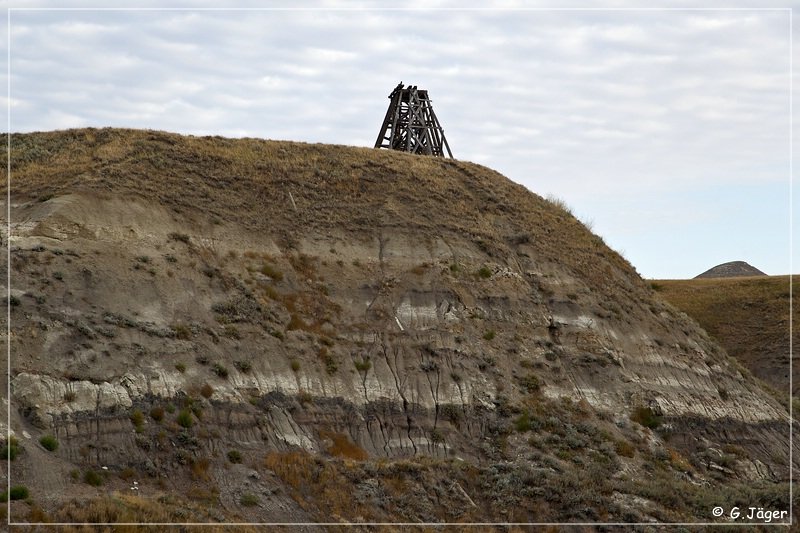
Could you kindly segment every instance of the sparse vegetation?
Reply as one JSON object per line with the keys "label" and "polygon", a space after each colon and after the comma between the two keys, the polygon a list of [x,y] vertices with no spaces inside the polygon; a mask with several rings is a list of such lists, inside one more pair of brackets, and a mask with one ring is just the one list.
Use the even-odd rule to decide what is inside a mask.
{"label": "sparse vegetation", "polygon": [[496,334],[495,330],[488,330],[483,336],[483,338],[487,341],[491,341],[495,338]]}
{"label": "sparse vegetation", "polygon": [[492,274],[492,273],[491,269],[486,266],[482,266],[477,270],[476,274],[479,278],[483,279],[487,279],[491,278]]}
{"label": "sparse vegetation", "polygon": [[186,366],[184,363],[180,362],[175,364],[175,368],[178,372],[183,373],[186,371]]}
{"label": "sparse vegetation", "polygon": [[296,359],[292,359],[290,363],[291,370],[296,373],[299,372],[299,371],[301,367],[300,362]]}
{"label": "sparse vegetation", "polygon": [[234,464],[237,464],[242,462],[242,458],[241,453],[237,450],[230,450],[227,454],[228,461]]}

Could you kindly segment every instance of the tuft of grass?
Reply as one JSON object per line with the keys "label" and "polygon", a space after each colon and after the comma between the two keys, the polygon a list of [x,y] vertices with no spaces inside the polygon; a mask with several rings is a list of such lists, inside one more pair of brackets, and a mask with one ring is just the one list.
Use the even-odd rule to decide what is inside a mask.
{"label": "tuft of grass", "polygon": [[227,457],[230,462],[234,464],[238,464],[242,462],[242,457],[241,453],[237,450],[231,450],[227,453]]}
{"label": "tuft of grass", "polygon": [[186,366],[184,363],[180,362],[175,364],[175,369],[181,373],[184,373],[186,370]]}
{"label": "tuft of grass", "polygon": [[481,268],[476,271],[476,275],[480,278],[482,279],[486,279],[491,278],[492,274],[492,271],[486,266],[482,266]]}
{"label": "tuft of grass", "polygon": [[300,370],[301,366],[299,361],[295,359],[292,359],[290,363],[291,370],[296,373]]}
{"label": "tuft of grass", "polygon": [[484,339],[488,341],[492,341],[496,336],[496,332],[493,330],[488,330],[483,336]]}
{"label": "tuft of grass", "polygon": [[56,450],[59,445],[58,441],[55,436],[51,435],[44,435],[39,440],[40,444],[47,450],[52,452]]}
{"label": "tuft of grass", "polygon": [[252,493],[246,492],[240,497],[239,501],[240,505],[247,507],[258,505],[259,501],[258,497]]}
{"label": "tuft of grass", "polygon": [[192,427],[194,422],[191,411],[187,409],[182,409],[179,413],[175,421],[182,427],[187,429]]}

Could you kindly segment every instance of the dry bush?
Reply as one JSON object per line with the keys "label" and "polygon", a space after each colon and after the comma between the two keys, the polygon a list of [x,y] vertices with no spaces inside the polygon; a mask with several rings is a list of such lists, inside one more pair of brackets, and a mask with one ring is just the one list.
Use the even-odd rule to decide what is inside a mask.
{"label": "dry bush", "polygon": [[330,439],[332,443],[327,450],[332,456],[362,461],[368,459],[368,453],[356,444],[351,441],[345,434],[331,431],[321,431],[319,436],[323,439]]}

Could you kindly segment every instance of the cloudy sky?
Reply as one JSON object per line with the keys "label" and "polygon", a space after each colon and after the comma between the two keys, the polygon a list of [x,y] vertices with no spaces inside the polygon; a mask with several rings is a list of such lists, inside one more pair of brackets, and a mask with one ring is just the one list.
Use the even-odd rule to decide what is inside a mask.
{"label": "cloudy sky", "polygon": [[[361,2],[362,8],[340,9],[337,3],[303,4],[304,10],[27,10],[83,3],[20,2],[1,27],[11,60],[1,74],[10,73],[10,130],[17,132],[92,126],[147,128],[202,135],[247,136],[372,147],[388,103],[387,95],[401,80],[428,90],[455,157],[492,167],[539,194],[559,196],[647,278],[690,278],[723,261],[744,260],[771,275],[790,272],[790,10],[627,9],[636,3],[606,2],[607,9],[570,10],[524,9],[534,3],[498,2],[499,9],[452,10],[453,2],[411,2],[431,9],[386,10]],[[191,7],[222,5],[200,1]],[[136,2],[146,8],[159,2]]]}

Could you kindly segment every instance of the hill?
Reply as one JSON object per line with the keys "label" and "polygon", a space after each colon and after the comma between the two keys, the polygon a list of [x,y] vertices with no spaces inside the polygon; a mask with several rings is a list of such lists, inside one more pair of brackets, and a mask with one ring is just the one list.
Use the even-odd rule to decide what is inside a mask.
{"label": "hill", "polygon": [[[789,385],[789,355],[790,351],[789,334],[789,307],[790,281],[789,276],[760,276],[748,277],[681,280],[661,280],[652,282],[653,286],[662,297],[694,319],[732,356],[738,360],[753,374],[775,388],[778,393],[788,397]],[[794,363],[793,388],[792,395],[796,395],[800,386],[800,365]],[[800,346],[800,336],[795,327],[793,345]],[[799,305],[795,297],[794,306]]]}
{"label": "hill", "polygon": [[478,164],[361,148],[112,129],[85,129],[12,136],[11,215],[11,332],[11,480],[30,489],[29,501],[12,501],[7,511],[15,520],[265,522],[501,522],[710,521],[713,504],[756,501],[775,508],[788,507],[789,446],[786,409],[690,319],[661,300],[633,268],[564,209]]}
{"label": "hill", "polygon": [[698,275],[695,279],[716,278],[744,277],[761,276],[767,276],[763,272],[743,261],[735,261],[718,265]]}

